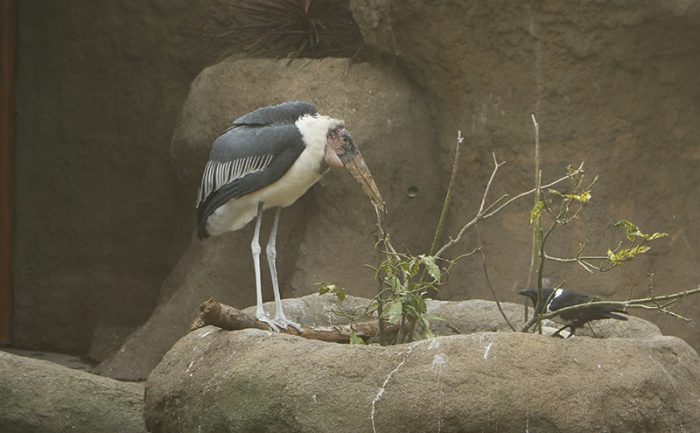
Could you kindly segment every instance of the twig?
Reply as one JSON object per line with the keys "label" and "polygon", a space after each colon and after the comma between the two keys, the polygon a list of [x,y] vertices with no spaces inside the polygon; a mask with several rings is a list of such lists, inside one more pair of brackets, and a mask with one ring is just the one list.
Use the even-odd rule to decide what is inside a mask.
{"label": "twig", "polygon": [[[383,310],[385,299],[384,293],[385,293],[383,280],[379,272],[376,273],[377,285],[377,298],[378,336],[379,345],[385,345],[387,341],[386,322],[383,317]],[[375,205],[374,207],[376,216],[376,230],[377,246],[382,245],[387,258],[389,254],[388,249],[396,253],[387,236],[383,227],[383,218],[385,217],[385,213]]]}
{"label": "twig", "polygon": [[488,182],[484,191],[479,209],[476,216],[470,221],[462,227],[455,238],[452,238],[437,251],[434,255],[438,257],[441,257],[445,250],[451,247],[460,241],[467,229],[475,224],[479,221],[484,219],[484,212],[485,202],[491,187],[491,186],[499,168],[506,163],[504,162],[498,162],[494,152],[492,154],[494,166]]}
{"label": "twig", "polygon": [[[541,193],[541,162],[539,136],[539,126],[533,113],[531,117],[534,126],[535,136],[535,195],[533,207],[540,201]],[[530,287],[533,273],[536,265],[538,246],[541,235],[541,228],[539,218],[537,224],[533,227],[531,259],[527,280],[526,287]]]}
{"label": "twig", "polygon": [[[551,235],[558,225],[555,220],[545,234],[543,234],[541,228],[541,224],[538,225],[538,235],[539,243],[537,267],[537,299],[536,314],[541,314],[546,304],[543,295],[543,276],[545,260],[544,251],[544,247],[550,235]],[[541,320],[537,320],[538,333],[542,334],[541,324]]]}
{"label": "twig", "polygon": [[464,139],[461,134],[461,130],[459,130],[455,147],[455,151],[451,174],[441,213],[439,219],[435,232],[429,255],[433,256],[437,248],[438,243],[443,230],[446,218],[451,201],[452,194],[458,171],[459,165],[460,149]]}
{"label": "twig", "polygon": [[511,330],[515,332],[516,328],[512,324],[502,308],[501,304],[498,299],[495,291],[491,283],[487,267],[485,255],[482,248],[479,249],[481,257],[483,271],[486,282],[499,311]]}
{"label": "twig", "polygon": [[[536,188],[532,189],[524,192],[514,196],[498,207],[492,211],[484,214],[482,219],[486,219],[492,216],[516,200],[526,196],[535,192]],[[577,174],[583,172],[584,163],[582,162],[578,168],[569,174],[558,179],[545,185],[541,185],[541,189],[549,188],[564,181],[568,179],[572,176]]]}

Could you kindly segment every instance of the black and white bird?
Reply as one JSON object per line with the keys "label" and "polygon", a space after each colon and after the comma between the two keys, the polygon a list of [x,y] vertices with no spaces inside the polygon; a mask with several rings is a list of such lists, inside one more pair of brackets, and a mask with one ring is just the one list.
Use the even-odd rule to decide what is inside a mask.
{"label": "black and white bird", "polygon": [[[605,319],[627,320],[628,318],[617,313],[627,314],[624,310],[619,307],[606,305],[601,305],[569,312],[565,312],[552,318],[553,321],[565,325],[551,335],[559,336],[564,329],[569,328],[570,332],[569,336],[573,336],[576,329],[581,327],[590,321]],[[562,289],[542,288],[542,295],[546,313],[553,312],[563,308],[586,303],[600,301],[601,299],[595,296]],[[531,299],[534,307],[536,307],[538,297],[537,288],[528,288],[517,293]]]}
{"label": "black and white bird", "polygon": [[[318,114],[316,107],[309,102],[287,102],[278,105],[261,108],[237,118],[226,132],[214,141],[212,150],[204,171],[197,202],[198,237],[202,239],[241,229],[256,216],[254,236],[251,244],[256,280],[256,318],[268,324],[273,331],[291,326],[300,331],[302,327],[286,318],[282,307],[276,269],[276,236],[281,208],[290,206],[324,175],[332,167],[344,167],[354,176],[377,209],[383,210],[384,201],[359,151],[341,120]],[[270,319],[263,310],[260,263],[261,249],[259,239],[262,215],[265,209],[274,209],[274,219],[266,251],[272,282],[276,312]]]}

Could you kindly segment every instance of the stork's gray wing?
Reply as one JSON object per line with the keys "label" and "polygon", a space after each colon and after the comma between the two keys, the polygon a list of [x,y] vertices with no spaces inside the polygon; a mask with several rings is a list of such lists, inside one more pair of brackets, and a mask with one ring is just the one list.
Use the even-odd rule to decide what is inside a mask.
{"label": "stork's gray wing", "polygon": [[234,127],[242,125],[255,125],[259,126],[277,124],[291,124],[295,123],[297,119],[306,114],[317,114],[317,110],[315,106],[309,102],[297,101],[287,102],[277,105],[260,108],[250,113],[248,113],[234,120],[233,125]]}
{"label": "stork's gray wing", "polygon": [[230,200],[256,191],[279,180],[287,171],[305,148],[301,134],[295,125],[292,123],[255,127],[244,125],[231,129],[218,138],[214,143],[210,158],[205,168],[197,202],[197,220],[200,238],[206,238],[206,220],[216,209]]}

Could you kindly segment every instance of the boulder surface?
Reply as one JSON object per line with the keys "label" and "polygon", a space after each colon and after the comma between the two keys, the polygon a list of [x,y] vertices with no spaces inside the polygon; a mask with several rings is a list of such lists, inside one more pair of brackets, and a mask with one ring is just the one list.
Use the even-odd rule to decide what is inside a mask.
{"label": "boulder surface", "polygon": [[[566,339],[511,332],[479,332],[439,337],[391,347],[334,344],[258,330],[226,331],[212,327],[200,328],[178,341],[148,378],[146,389],[146,422],[150,432],[249,432],[272,431],[297,432],[526,432],[619,432],[700,431],[700,360],[696,352],[679,338],[654,335],[654,324],[638,336],[595,339],[582,336]],[[468,328],[470,317],[480,318],[499,314],[494,304],[481,301],[468,303],[446,303],[441,309],[450,321]],[[318,322],[327,323],[328,309],[316,307]],[[316,302],[324,297],[307,297],[304,302]],[[507,309],[519,307],[506,304]]]}
{"label": "boulder surface", "polygon": [[76,432],[101,432],[142,433],[146,431],[143,419],[143,383],[126,383],[61,366],[50,362],[14,355],[0,351],[0,431],[4,433],[23,433],[32,432],[53,433]]}

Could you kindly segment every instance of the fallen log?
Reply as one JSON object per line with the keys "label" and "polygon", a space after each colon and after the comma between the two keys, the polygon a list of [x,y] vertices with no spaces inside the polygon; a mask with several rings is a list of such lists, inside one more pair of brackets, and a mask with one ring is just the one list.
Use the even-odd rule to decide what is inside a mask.
{"label": "fallen log", "polygon": [[[269,325],[254,318],[234,307],[221,303],[213,297],[200,304],[200,313],[191,324],[190,331],[209,325],[215,326],[230,331],[251,328],[265,330],[270,330]],[[307,326],[303,325],[301,334],[295,328],[281,329],[280,332],[305,338],[338,343],[349,343],[353,331],[358,336],[366,342],[378,335],[379,329],[378,319],[344,325],[322,326],[311,325]],[[387,325],[387,335],[397,331],[397,326]]]}

